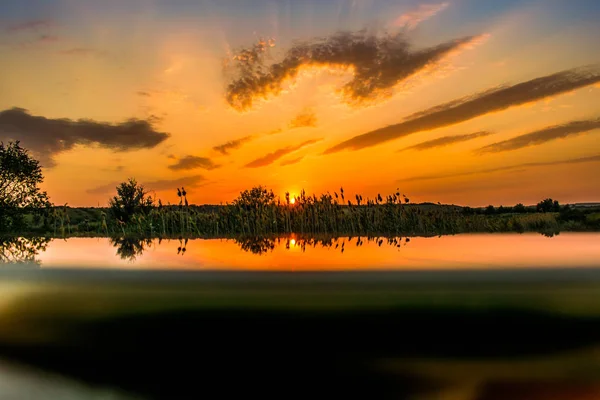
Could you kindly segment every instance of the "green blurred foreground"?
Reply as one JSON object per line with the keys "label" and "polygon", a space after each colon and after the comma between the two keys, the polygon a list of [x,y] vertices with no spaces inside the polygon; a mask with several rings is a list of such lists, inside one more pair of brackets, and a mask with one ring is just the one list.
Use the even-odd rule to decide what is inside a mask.
{"label": "green blurred foreground", "polygon": [[264,398],[318,398],[325,397],[427,399],[588,399],[600,397],[600,270],[575,268],[562,270],[436,271],[309,273],[76,271],[1,270],[0,292],[0,357],[65,375],[94,386],[107,386],[148,399],[222,398],[257,395]]}

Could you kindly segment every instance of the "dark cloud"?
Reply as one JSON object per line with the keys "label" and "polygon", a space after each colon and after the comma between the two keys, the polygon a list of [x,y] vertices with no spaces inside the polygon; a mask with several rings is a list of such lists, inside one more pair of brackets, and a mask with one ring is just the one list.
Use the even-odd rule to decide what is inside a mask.
{"label": "dark cloud", "polygon": [[600,129],[600,117],[598,119],[575,121],[560,125],[551,126],[501,142],[496,143],[483,147],[478,150],[479,153],[489,153],[509,151],[542,144],[551,141],[577,135],[597,129]]}
{"label": "dark cloud", "polygon": [[492,173],[506,171],[518,171],[527,168],[534,167],[553,166],[594,162],[600,162],[600,155],[599,155],[580,158],[546,162],[537,162],[525,163],[507,166],[493,168],[473,171],[454,172],[452,173],[436,175],[426,175],[408,178],[399,180],[398,182],[408,182],[432,180],[443,179],[467,176]]}
{"label": "dark cloud", "polygon": [[152,95],[148,92],[142,91],[138,91],[137,94],[139,96],[145,97],[149,97]]}
{"label": "dark cloud", "polygon": [[420,151],[427,150],[432,148],[441,147],[447,146],[453,144],[467,141],[482,137],[488,136],[494,133],[487,131],[481,131],[475,133],[462,135],[458,135],[446,136],[417,144],[400,150],[398,151],[416,150]]}
{"label": "dark cloud", "polygon": [[565,93],[600,82],[600,64],[588,67],[580,68],[563,71],[555,74],[535,79],[511,86],[505,86],[440,105],[425,111],[410,116],[403,122],[375,130],[352,138],[326,150],[325,155],[345,150],[357,150],[373,146],[418,132],[431,130],[460,123],[493,112],[501,111],[510,108]]}
{"label": "dark cloud", "polygon": [[[170,180],[162,180],[146,182],[142,182],[142,183],[146,190],[158,191],[173,190],[175,191],[178,187],[182,187],[192,188],[201,186],[206,180],[206,178],[200,175],[186,177]],[[91,189],[86,190],[86,193],[96,195],[105,195],[116,194],[116,188],[121,182],[114,181]]]}
{"label": "dark cloud", "polygon": [[66,119],[53,119],[29,114],[27,110],[16,108],[0,111],[0,141],[18,140],[39,158],[43,166],[50,167],[54,165],[53,157],[57,154],[72,149],[76,144],[87,145],[97,144],[102,147],[119,151],[126,151],[153,148],[167,139],[170,134],[156,131],[151,121],[136,119],[132,119],[116,124],[83,119],[76,120]]}
{"label": "dark cloud", "polygon": [[263,167],[271,164],[288,154],[292,153],[305,147],[317,143],[323,139],[315,139],[313,140],[309,140],[295,146],[289,146],[275,151],[257,159],[245,165],[246,168],[254,168]]}
{"label": "dark cloud", "polygon": [[299,157],[287,160],[282,161],[280,164],[280,166],[286,166],[296,164],[300,162],[304,159],[304,155]]}
{"label": "dark cloud", "polygon": [[423,69],[438,62],[453,51],[476,40],[476,37],[468,37],[441,44],[437,46],[419,50],[414,50],[403,34],[377,36],[364,30],[356,33],[342,32],[328,37],[294,44],[285,54],[282,61],[268,65],[266,61],[269,48],[273,46],[272,42],[261,41],[250,48],[241,50],[234,58],[234,64],[237,74],[227,86],[226,99],[231,106],[239,111],[243,111],[253,107],[254,100],[280,94],[286,80],[295,78],[303,66],[316,66],[352,68],[354,75],[353,79],[342,87],[342,92],[348,102],[355,103],[390,95],[394,86]]}
{"label": "dark cloud", "polygon": [[239,149],[243,145],[248,142],[254,139],[254,136],[250,135],[236,140],[226,142],[226,143],[213,147],[213,150],[218,152],[224,155],[229,155],[231,150]]}
{"label": "dark cloud", "polygon": [[207,170],[212,170],[220,167],[221,166],[216,164],[210,159],[205,157],[201,157],[189,155],[180,159],[174,164],[168,167],[169,169],[177,171],[184,170],[191,170],[201,168]]}
{"label": "dark cloud", "polygon": [[314,110],[310,109],[305,109],[294,118],[290,122],[289,126],[291,129],[307,127],[317,127],[317,118]]}

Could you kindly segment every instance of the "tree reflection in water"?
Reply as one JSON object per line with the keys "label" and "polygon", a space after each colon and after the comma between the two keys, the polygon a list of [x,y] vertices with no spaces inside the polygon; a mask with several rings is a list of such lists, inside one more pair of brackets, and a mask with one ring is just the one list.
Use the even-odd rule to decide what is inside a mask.
{"label": "tree reflection in water", "polygon": [[313,247],[314,248],[318,247],[333,249],[344,253],[346,247],[354,244],[357,248],[363,246],[365,242],[369,243],[373,242],[380,247],[384,244],[398,248],[405,246],[410,242],[410,238],[394,237],[385,238],[377,237],[350,237],[346,238],[328,237],[324,237],[316,238],[312,237],[304,238],[298,238],[294,237],[286,238],[250,237],[241,237],[233,239],[240,247],[244,251],[259,255],[265,254],[274,250],[276,246],[281,246],[283,240],[286,250],[298,248],[303,252],[308,248]]}
{"label": "tree reflection in water", "polygon": [[[117,248],[117,254],[121,259],[133,262],[139,257],[155,243],[155,239],[145,238],[139,238],[122,237],[118,238],[110,238],[110,243]],[[179,238],[179,245],[177,249],[177,254],[184,256],[187,250],[188,238]],[[159,238],[157,241],[158,245],[162,244],[163,239]]]}
{"label": "tree reflection in water", "polygon": [[131,261],[135,261],[138,257],[142,255],[144,251],[152,246],[153,240],[151,239],[129,238],[124,237],[122,238],[110,238],[110,241],[113,246],[117,248],[117,254],[121,259]]}
{"label": "tree reflection in water", "polygon": [[10,237],[6,238],[0,238],[0,264],[15,264],[40,265],[40,261],[36,259],[39,253],[45,251],[50,240],[52,239],[40,237],[27,238],[21,237]]}
{"label": "tree reflection in water", "polygon": [[269,238],[265,237],[245,237],[233,239],[240,247],[243,251],[250,252],[254,254],[261,255],[267,253],[271,251],[275,248],[276,239]]}

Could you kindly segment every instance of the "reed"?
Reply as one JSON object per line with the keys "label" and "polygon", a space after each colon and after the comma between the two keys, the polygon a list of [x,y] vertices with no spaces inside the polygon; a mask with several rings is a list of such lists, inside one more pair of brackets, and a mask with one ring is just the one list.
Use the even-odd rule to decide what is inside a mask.
{"label": "reed", "polygon": [[462,208],[449,206],[433,206],[427,207],[411,204],[409,198],[398,190],[386,196],[379,194],[371,199],[358,194],[351,200],[347,199],[343,188],[332,193],[328,192],[320,195],[309,195],[304,191],[292,198],[287,192],[283,201],[275,196],[271,190],[259,186],[242,192],[234,201],[208,211],[197,206],[190,206],[185,188],[176,189],[180,200],[178,205],[164,205],[160,202],[148,212],[134,216],[126,224],[117,220],[107,221],[103,219],[97,230],[113,235],[156,236],[169,237],[183,236],[190,237],[247,236],[262,237],[281,234],[320,235],[338,235],[376,237],[452,234],[466,232],[522,232],[526,231],[551,232],[559,230],[560,226],[556,213],[487,215],[481,214],[465,215]]}

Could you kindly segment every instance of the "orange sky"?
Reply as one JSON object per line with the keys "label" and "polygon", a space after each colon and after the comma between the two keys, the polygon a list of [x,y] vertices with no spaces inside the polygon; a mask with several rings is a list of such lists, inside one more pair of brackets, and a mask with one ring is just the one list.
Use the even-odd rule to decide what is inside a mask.
{"label": "orange sky", "polygon": [[559,2],[515,0],[501,3],[469,0],[437,2],[371,0],[362,2],[328,0],[303,2],[254,0],[242,6],[232,1],[201,3],[179,0],[169,5],[140,0],[129,3],[54,0],[44,3],[14,0],[0,6],[0,54],[0,140],[20,139],[45,164],[45,188],[55,203],[76,206],[105,205],[119,182],[134,176],[165,201],[176,202],[176,187],[185,185],[192,203],[216,203],[230,201],[242,190],[262,183],[281,195],[287,191],[332,192],[343,186],[348,194],[384,195],[399,188],[413,200],[472,205],[534,203],[548,196],[564,202],[599,201],[600,130],[600,54],[597,49],[599,6],[594,2],[582,1],[574,5]]}

